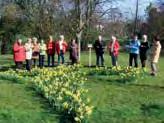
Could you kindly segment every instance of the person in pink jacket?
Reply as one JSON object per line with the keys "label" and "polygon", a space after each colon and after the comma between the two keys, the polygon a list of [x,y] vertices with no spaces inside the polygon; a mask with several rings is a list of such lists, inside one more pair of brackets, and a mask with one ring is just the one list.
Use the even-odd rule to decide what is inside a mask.
{"label": "person in pink jacket", "polygon": [[23,67],[23,62],[24,62],[26,57],[25,48],[22,43],[22,41],[23,40],[19,39],[14,43],[13,49],[14,55],[14,61],[16,65],[17,70],[18,69],[22,69]]}
{"label": "person in pink jacket", "polygon": [[112,64],[113,66],[117,66],[118,64],[118,58],[120,46],[118,41],[116,37],[114,36],[112,36],[112,41],[109,43],[108,48],[111,58]]}

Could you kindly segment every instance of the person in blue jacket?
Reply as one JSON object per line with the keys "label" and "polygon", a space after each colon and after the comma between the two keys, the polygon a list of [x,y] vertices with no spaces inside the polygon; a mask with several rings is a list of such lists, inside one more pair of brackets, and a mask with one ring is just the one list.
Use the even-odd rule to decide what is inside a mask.
{"label": "person in blue jacket", "polygon": [[129,49],[130,54],[129,55],[129,66],[133,66],[133,60],[135,65],[136,69],[138,66],[138,57],[140,50],[140,40],[139,42],[138,37],[136,34],[130,42],[129,45],[125,46]]}

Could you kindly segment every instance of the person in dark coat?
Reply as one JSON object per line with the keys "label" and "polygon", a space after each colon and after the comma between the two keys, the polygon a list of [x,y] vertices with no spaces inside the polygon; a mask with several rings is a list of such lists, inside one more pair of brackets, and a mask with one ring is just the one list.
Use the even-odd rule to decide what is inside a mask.
{"label": "person in dark coat", "polygon": [[96,53],[96,65],[99,66],[100,66],[100,60],[101,62],[101,66],[104,66],[104,55],[103,57],[104,53],[105,45],[103,39],[102,41],[102,37],[103,36],[99,35],[98,40],[96,40],[94,44],[94,48]]}
{"label": "person in dark coat", "polygon": [[145,68],[146,64],[147,56],[147,52],[149,48],[149,44],[147,40],[147,35],[143,35],[143,42],[141,42],[140,49],[140,58],[142,66],[142,68]]}
{"label": "person in dark coat", "polygon": [[70,47],[69,51],[70,49],[70,59],[72,63],[72,65],[77,63],[78,61],[78,46],[75,39],[74,38],[71,42]]}

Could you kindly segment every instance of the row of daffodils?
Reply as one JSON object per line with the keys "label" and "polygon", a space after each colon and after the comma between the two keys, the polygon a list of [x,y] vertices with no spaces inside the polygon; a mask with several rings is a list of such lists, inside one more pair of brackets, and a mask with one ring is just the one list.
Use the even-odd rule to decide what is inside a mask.
{"label": "row of daffodils", "polygon": [[91,115],[94,106],[90,106],[90,100],[91,99],[87,98],[86,94],[89,90],[85,89],[84,85],[86,81],[86,74],[80,71],[78,66],[67,66],[69,67],[63,66],[58,66],[60,67],[52,68],[34,69],[30,72],[24,71],[15,71],[11,70],[4,72],[0,72],[0,77],[4,79],[21,81],[25,80],[26,81],[31,81],[34,86],[33,86],[36,90],[36,91],[44,96],[55,110],[60,111],[60,113],[66,115],[66,117],[73,122],[77,122],[80,123],[86,121],[86,120],[90,114]]}
{"label": "row of daffodils", "polygon": [[88,75],[93,76],[93,75],[100,76],[109,76],[109,77],[113,76],[117,76],[117,78],[120,78],[118,80],[124,83],[130,82],[133,81],[133,82],[145,77],[146,71],[147,71],[146,69],[136,68],[130,67],[118,66],[116,67],[109,67],[111,68],[105,67],[99,67],[88,70]]}
{"label": "row of daffodils", "polygon": [[[17,71],[11,70],[9,70],[5,72],[0,72],[0,78],[3,79],[20,82],[31,83],[35,90],[46,98],[49,102],[53,108],[53,109],[58,111],[62,114],[66,116],[72,122],[76,122],[78,123],[85,122],[92,113],[93,107],[94,106],[90,106],[90,99],[88,98],[86,93],[89,91],[84,86],[86,81],[87,76],[92,76],[94,75],[99,76],[103,75],[104,76],[111,76],[116,75],[121,81],[126,82],[137,80],[139,78],[143,77],[144,74],[145,76],[145,71],[142,70],[137,68],[121,67],[120,66],[116,67],[108,68],[109,67],[91,68],[83,68],[83,67],[79,65],[74,65],[76,66],[61,66],[54,68],[45,68],[41,69],[37,68],[33,69],[31,72],[16,70]],[[86,71],[86,73],[83,72]]]}

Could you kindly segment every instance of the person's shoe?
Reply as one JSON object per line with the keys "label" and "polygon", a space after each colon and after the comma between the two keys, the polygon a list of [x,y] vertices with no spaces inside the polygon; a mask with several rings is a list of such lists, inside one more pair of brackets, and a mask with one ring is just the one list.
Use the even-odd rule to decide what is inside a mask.
{"label": "person's shoe", "polygon": [[156,74],[152,72],[150,75],[152,76],[156,76]]}

